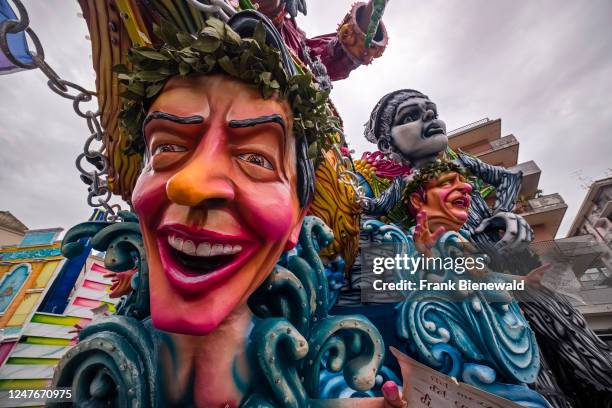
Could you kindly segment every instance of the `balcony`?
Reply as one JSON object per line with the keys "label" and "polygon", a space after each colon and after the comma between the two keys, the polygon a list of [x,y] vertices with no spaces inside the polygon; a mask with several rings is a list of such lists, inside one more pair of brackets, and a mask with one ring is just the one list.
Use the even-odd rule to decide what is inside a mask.
{"label": "balcony", "polygon": [[484,149],[474,155],[484,162],[492,165],[505,167],[508,168],[516,165],[518,158],[519,144],[514,135],[508,135],[496,140],[494,140],[489,142],[489,149]]}
{"label": "balcony", "polygon": [[562,198],[559,194],[555,193],[528,200],[517,205],[517,212],[522,215],[529,224],[533,227],[535,236],[535,241],[541,241],[554,239],[565,213],[567,206]]}
{"label": "balcony", "polygon": [[499,139],[501,136],[501,119],[491,120],[486,118],[451,131],[447,133],[449,140],[449,146],[454,150],[461,149],[467,152],[473,153],[474,148],[491,141]]}
{"label": "balcony", "polygon": [[612,329],[612,287],[601,287],[603,288],[583,289],[578,293],[578,297],[582,299],[582,302],[572,302],[583,315],[587,321],[589,327],[596,331],[608,331]]}
{"label": "balcony", "polygon": [[514,166],[509,169],[510,171],[515,172],[521,171],[523,174],[521,189],[519,195],[526,197],[534,196],[538,189],[539,181],[541,173],[540,169],[534,161],[529,161],[527,162],[521,163]]}

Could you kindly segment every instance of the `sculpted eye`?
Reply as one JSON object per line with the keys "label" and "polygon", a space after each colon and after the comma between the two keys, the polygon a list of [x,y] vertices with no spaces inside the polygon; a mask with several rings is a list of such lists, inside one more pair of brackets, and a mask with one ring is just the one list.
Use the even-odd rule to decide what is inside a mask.
{"label": "sculpted eye", "polygon": [[266,158],[261,155],[254,153],[245,153],[238,156],[240,160],[271,170],[273,170],[272,164]]}
{"label": "sculpted eye", "polygon": [[161,153],[176,152],[185,152],[187,149],[183,146],[172,144],[162,144],[157,147],[153,153],[153,155],[156,155]]}
{"label": "sculpted eye", "polygon": [[413,122],[421,118],[422,116],[422,112],[418,109],[413,109],[403,114],[401,117],[400,123],[408,123]]}

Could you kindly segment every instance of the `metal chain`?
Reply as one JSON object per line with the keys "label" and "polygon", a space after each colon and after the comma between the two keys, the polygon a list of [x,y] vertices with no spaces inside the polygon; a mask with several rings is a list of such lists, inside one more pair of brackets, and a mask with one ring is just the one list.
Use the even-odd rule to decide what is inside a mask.
{"label": "metal chain", "polygon": [[[96,94],[74,83],[62,79],[45,61],[44,50],[37,36],[29,26],[29,19],[26,9],[20,0],[11,0],[14,4],[18,14],[18,20],[6,20],[0,24],[0,49],[11,63],[18,67],[25,69],[40,69],[48,79],[47,84],[51,90],[62,97],[73,101],[73,109],[78,116],[85,119],[90,133],[85,142],[83,152],[77,156],[75,164],[80,173],[80,178],[88,187],[87,203],[92,207],[105,209],[106,220],[111,221],[116,220],[118,212],[122,210],[119,204],[109,205],[112,195],[107,182],[109,162],[105,155],[106,147],[103,130],[99,120],[101,115],[99,110],[95,112],[88,110],[84,112],[80,103],[87,103],[92,101]],[[35,53],[30,53],[33,63],[24,63],[13,56],[9,47],[7,35],[19,33],[24,31],[30,38],[35,48]],[[87,171],[86,167],[92,169]]]}

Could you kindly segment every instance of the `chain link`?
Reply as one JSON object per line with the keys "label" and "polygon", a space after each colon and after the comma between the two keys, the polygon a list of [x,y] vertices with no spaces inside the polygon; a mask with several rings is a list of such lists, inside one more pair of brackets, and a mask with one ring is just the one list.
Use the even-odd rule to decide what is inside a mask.
{"label": "chain link", "polygon": [[[113,221],[117,219],[121,206],[117,204],[109,204],[112,194],[107,181],[109,164],[105,154],[106,148],[103,129],[100,123],[100,111],[83,111],[80,104],[91,102],[97,95],[76,84],[61,78],[45,61],[44,49],[38,37],[29,26],[29,18],[26,9],[20,0],[12,0],[18,14],[18,20],[6,20],[0,23],[0,49],[11,63],[22,69],[40,69],[48,79],[47,84],[52,91],[62,97],[73,101],[73,109],[78,116],[85,119],[90,133],[85,142],[83,152],[77,156],[75,164],[80,174],[80,178],[88,187],[87,204],[94,208],[102,208],[106,213],[106,220]],[[35,53],[30,52],[33,63],[25,63],[19,60],[12,54],[8,44],[8,34],[15,34],[23,31],[28,35],[35,47]]]}

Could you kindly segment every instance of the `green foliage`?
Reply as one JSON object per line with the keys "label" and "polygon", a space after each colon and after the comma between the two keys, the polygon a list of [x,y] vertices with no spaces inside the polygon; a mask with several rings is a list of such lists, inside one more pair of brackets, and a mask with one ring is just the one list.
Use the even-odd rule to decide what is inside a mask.
{"label": "green foliage", "polygon": [[[261,24],[256,28],[253,38],[242,38],[221,20],[209,17],[204,28],[196,35],[179,32],[169,24],[154,27],[154,33],[164,44],[160,47],[133,47],[128,57],[133,67],[129,69],[123,65],[114,66],[114,70],[126,90],[120,95],[125,102],[120,117],[120,124],[126,131],[130,139],[127,153],[142,153],[144,149],[142,126],[148,107],[161,90],[168,79],[178,75],[223,73],[252,85],[259,90],[263,98],[269,98],[276,92],[289,103],[293,113],[293,129],[296,137],[305,137],[310,145],[315,146],[318,140],[325,141],[327,136],[339,131],[339,121],[327,104],[329,92],[321,89],[310,73],[289,76],[282,65],[280,52],[265,43],[265,30]],[[320,149],[310,149],[313,158],[317,158]]]}
{"label": "green foliage", "polygon": [[467,179],[468,175],[466,170],[452,162],[447,160],[436,160],[426,165],[414,172],[412,179],[405,189],[405,196],[406,196],[415,191],[420,187],[425,185],[430,181],[438,179],[443,173],[454,172],[461,174]]}

